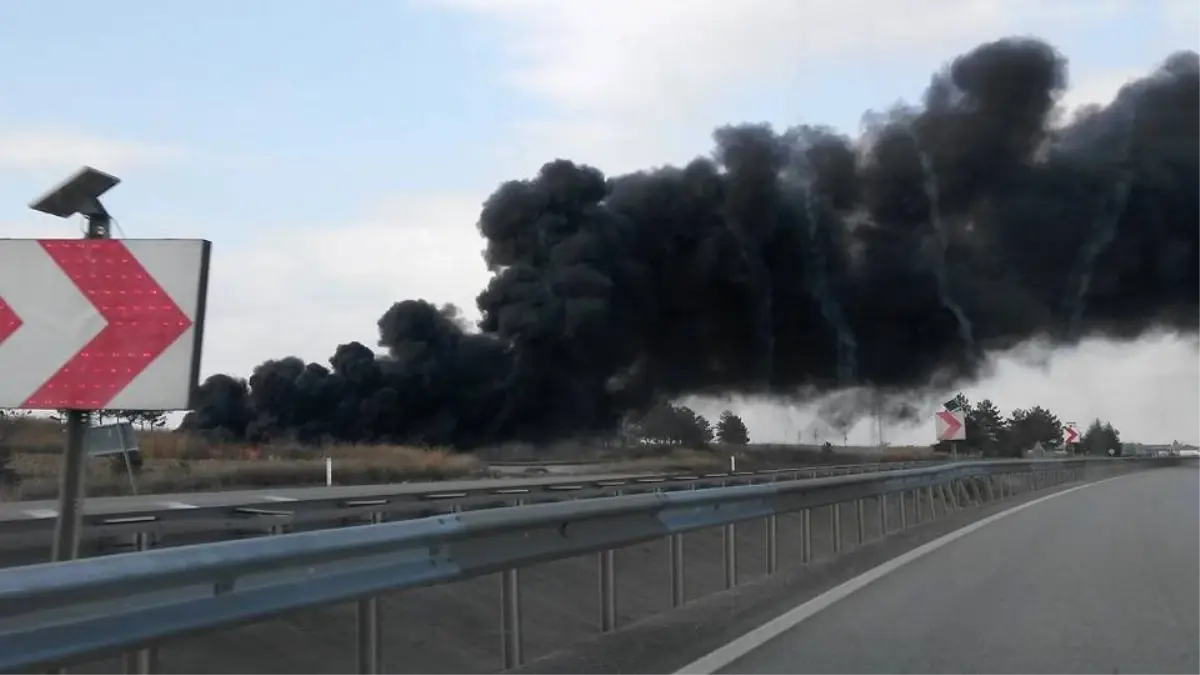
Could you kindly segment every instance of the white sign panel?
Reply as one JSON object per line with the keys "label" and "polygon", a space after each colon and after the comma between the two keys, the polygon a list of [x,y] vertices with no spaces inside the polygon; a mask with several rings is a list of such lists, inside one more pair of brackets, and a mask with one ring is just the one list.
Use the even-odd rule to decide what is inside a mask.
{"label": "white sign panel", "polygon": [[0,408],[100,410],[180,410],[189,408],[198,378],[211,243],[204,240],[47,239],[43,240],[0,239]]}

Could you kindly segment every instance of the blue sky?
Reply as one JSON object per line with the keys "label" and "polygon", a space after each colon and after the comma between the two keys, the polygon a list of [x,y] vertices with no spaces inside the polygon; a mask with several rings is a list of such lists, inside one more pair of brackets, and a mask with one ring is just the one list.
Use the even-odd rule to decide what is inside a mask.
{"label": "blue sky", "polygon": [[469,306],[486,279],[473,229],[479,205],[503,179],[527,176],[548,160],[563,155],[622,171],[708,152],[710,129],[725,122],[828,123],[853,132],[864,111],[918,98],[934,68],[979,42],[1014,33],[1049,39],[1069,57],[1080,100],[1103,99],[1132,74],[1145,73],[1175,48],[1197,48],[1195,2],[960,0],[855,1],[804,4],[785,0],[565,0],[281,1],[3,0],[0,12],[0,236],[69,235],[69,226],[27,211],[27,202],[83,162],[119,174],[125,181],[106,201],[128,236],[199,236],[214,240],[214,273],[206,369],[244,372],[265,358],[291,353],[319,361],[349,338],[371,342],[375,319],[392,301],[419,295]]}
{"label": "blue sky", "polygon": [[[0,125],[84,129],[89,133],[173,146],[197,156],[177,165],[125,173],[130,186],[111,196],[130,220],[130,212],[175,218],[204,201],[214,223],[227,223],[229,236],[263,218],[287,221],[334,220],[354,206],[393,189],[477,189],[483,186],[472,168],[471,151],[486,153],[516,110],[536,109],[536,103],[505,89],[486,67],[496,59],[496,39],[485,26],[450,13],[389,2],[333,3],[327,1],[154,3],[126,1],[100,3],[59,1],[6,3],[0,11],[0,59],[15,66],[0,71]],[[6,209],[40,187],[31,180],[6,184],[1,195]]]}
{"label": "blue sky", "polygon": [[[180,148],[186,161],[122,172],[130,185],[112,194],[113,206],[144,235],[159,230],[151,222],[193,220],[201,203],[209,236],[235,237],[262,221],[309,223],[335,220],[385,193],[430,190],[488,192],[496,181],[486,167],[521,120],[552,114],[547,103],[505,81],[505,71],[514,61],[497,22],[469,13],[439,8],[431,3],[377,2],[335,3],[329,0],[171,2],[45,0],[3,3],[0,14],[0,90],[0,128],[48,127]],[[809,120],[853,128],[863,110],[917,95],[930,73],[920,58],[864,63],[836,55],[812,62],[773,82],[744,81],[717,98],[711,116],[721,119]],[[1082,22],[1077,30],[1057,30],[1059,47],[1091,71],[1144,67],[1166,53],[1158,38],[1159,18],[1155,4],[1145,1],[1097,22]],[[11,217],[42,187],[41,176],[5,176],[0,191],[0,214]],[[691,134],[695,152],[706,151],[705,138]]]}

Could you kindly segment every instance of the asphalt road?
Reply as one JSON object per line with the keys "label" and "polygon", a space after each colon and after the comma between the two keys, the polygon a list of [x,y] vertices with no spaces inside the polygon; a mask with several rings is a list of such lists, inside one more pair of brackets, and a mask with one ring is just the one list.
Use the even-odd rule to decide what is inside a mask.
{"label": "asphalt road", "polygon": [[988,523],[880,577],[822,609],[823,601],[838,595],[836,588],[788,613],[800,621],[783,632],[735,641],[752,650],[731,661],[709,663],[725,673],[1200,673],[1200,473],[1193,466],[1138,473],[1059,494]]}

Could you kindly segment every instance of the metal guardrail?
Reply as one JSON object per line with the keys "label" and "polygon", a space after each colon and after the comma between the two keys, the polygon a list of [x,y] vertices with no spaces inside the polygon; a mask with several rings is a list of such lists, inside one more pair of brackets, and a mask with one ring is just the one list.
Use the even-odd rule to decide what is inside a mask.
{"label": "metal guardrail", "polygon": [[[765,522],[768,574],[777,570],[777,516],[801,512],[802,563],[811,557],[810,509],[830,506],[835,534],[840,535],[840,505],[855,505],[858,543],[865,542],[865,500],[899,494],[902,529],[908,527],[906,501],[912,500],[916,522],[936,518],[935,503],[948,510],[1054,484],[1132,469],[1178,464],[1179,460],[1057,460],[962,462],[932,467],[721,488],[656,493],[463,512],[413,520],[199,545],[0,570],[0,671],[29,672],[126,651],[129,672],[154,672],[156,651],[165,639],[261,620],[296,609],[357,599],[358,673],[381,673],[381,627],[377,593],[453,581],[500,571],[502,591],[500,618],[505,669],[522,663],[519,568],[551,560],[598,552],[601,631],[615,630],[614,549],[660,538],[669,539],[672,606],[683,604],[683,536],[690,531],[719,525],[724,534],[723,558],[726,588],[736,584],[736,526],[748,520]],[[883,516],[889,500],[876,499]]]}
{"label": "metal guardrail", "polygon": [[[295,526],[335,521],[345,524],[361,524],[380,514],[385,519],[414,516],[432,510],[458,510],[482,504],[587,498],[625,492],[686,489],[906,468],[928,464],[930,461],[886,462],[747,471],[692,474],[607,474],[590,476],[495,479],[426,483],[255,490],[184,495],[102,498],[102,508],[84,514],[81,531],[82,540],[113,538],[127,540],[142,532],[153,540],[167,534],[194,534],[218,531],[259,531],[278,535]],[[8,503],[0,514],[0,551],[48,543],[57,513],[34,504]]]}

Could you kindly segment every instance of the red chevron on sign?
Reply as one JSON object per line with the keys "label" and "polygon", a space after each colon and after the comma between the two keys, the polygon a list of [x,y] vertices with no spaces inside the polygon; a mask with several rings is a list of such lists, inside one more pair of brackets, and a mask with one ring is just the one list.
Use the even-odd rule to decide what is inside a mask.
{"label": "red chevron on sign", "polygon": [[110,408],[164,410],[185,407],[194,387],[209,245],[201,240],[0,240],[0,392],[0,407],[94,410]]}
{"label": "red chevron on sign", "polygon": [[0,297],[0,345],[21,327],[23,322],[13,309]]}
{"label": "red chevron on sign", "polygon": [[935,426],[936,436],[938,441],[944,441],[961,440],[965,439],[965,421],[963,413],[955,411],[945,410],[940,410],[935,413]]}
{"label": "red chevron on sign", "polygon": [[1079,442],[1079,432],[1073,425],[1066,425],[1063,430],[1064,444],[1074,444]]}
{"label": "red chevron on sign", "polygon": [[[42,241],[41,246],[101,315],[106,325],[79,352],[27,399],[26,407],[101,409],[193,324],[119,240],[94,241]],[[61,405],[64,401],[87,404],[83,406]]]}

